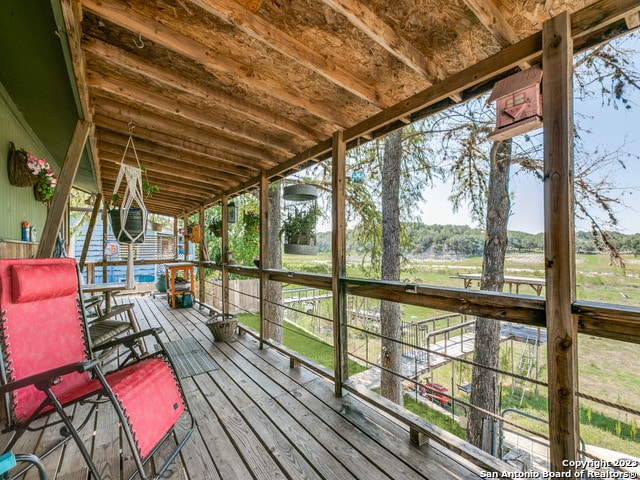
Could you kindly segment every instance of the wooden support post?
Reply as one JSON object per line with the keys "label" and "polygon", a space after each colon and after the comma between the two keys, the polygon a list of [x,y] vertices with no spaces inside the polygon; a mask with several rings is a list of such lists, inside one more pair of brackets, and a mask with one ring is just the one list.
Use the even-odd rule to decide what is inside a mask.
{"label": "wooden support post", "polygon": [[268,194],[269,182],[265,170],[261,173],[259,194],[260,198],[260,283],[259,287],[260,303],[260,327],[259,331],[260,339],[260,348],[264,348],[265,315],[267,308],[267,303],[265,297],[267,290],[268,274],[264,271],[271,266],[268,264],[269,254],[269,198]]}
{"label": "wooden support post", "polygon": [[223,194],[221,199],[222,203],[222,246],[221,250],[222,276],[222,308],[223,314],[229,314],[229,277],[228,262],[229,258],[228,241],[228,196]]}
{"label": "wooden support post", "polygon": [[186,235],[189,218],[188,219],[188,214],[184,214],[183,217],[183,245],[184,257],[184,261],[188,261],[189,260],[190,252],[190,243],[191,242],[186,239]]}
{"label": "wooden support post", "polygon": [[332,271],[332,281],[334,337],[334,355],[335,395],[342,396],[342,383],[348,379],[347,335],[346,326],[346,288],[343,282],[346,268],[346,209],[345,205],[346,171],[346,144],[343,138],[343,131],[337,131],[333,136],[332,169],[332,249],[333,256]]}
{"label": "wooden support post", "polygon": [[174,258],[177,259],[179,258],[179,238],[178,217],[174,215],[173,220],[173,224],[174,250],[175,250],[174,254]]}
{"label": "wooden support post", "polygon": [[97,218],[100,211],[102,200],[102,194],[98,193],[94,199],[94,203],[92,212],[84,242],[79,264],[80,272],[84,269],[85,264],[87,255]]}
{"label": "wooden support post", "polygon": [[[199,223],[201,235],[200,245],[199,252],[199,261],[210,260],[204,256],[205,246],[205,215],[204,206],[199,207]],[[206,287],[205,278],[205,268],[201,266],[198,267],[199,283],[199,294],[198,296],[200,304],[205,303],[205,291]]]}
{"label": "wooden support post", "polygon": [[543,23],[543,64],[544,180],[545,224],[546,320],[548,331],[547,347],[548,351],[550,470],[555,472],[576,471],[571,468],[564,466],[562,462],[578,460],[577,452],[579,445],[579,423],[577,391],[577,323],[571,314],[572,304],[575,299],[575,272],[573,171],[572,45],[570,17],[566,11]]}
{"label": "wooden support post", "polygon": [[[102,215],[102,243],[103,247],[102,256],[102,282],[106,283],[108,278],[107,271],[107,258],[106,245],[106,241],[108,234],[108,221],[109,217],[107,209],[103,204]],[[89,283],[93,283],[95,280],[95,276],[93,281],[92,279]]]}
{"label": "wooden support post", "polygon": [[91,127],[90,123],[83,120],[78,120],[72,136],[71,142],[67,151],[62,167],[54,195],[49,209],[36,256],[39,258],[48,258],[52,256],[54,251],[55,245],[65,211],[76,174],[89,133]]}

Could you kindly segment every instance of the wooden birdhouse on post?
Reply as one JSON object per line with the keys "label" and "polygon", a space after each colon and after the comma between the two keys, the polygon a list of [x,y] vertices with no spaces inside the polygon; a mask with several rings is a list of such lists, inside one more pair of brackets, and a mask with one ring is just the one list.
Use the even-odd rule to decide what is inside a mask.
{"label": "wooden birdhouse on post", "polygon": [[542,127],[542,69],[538,67],[532,67],[499,81],[495,84],[488,102],[496,101],[496,111],[497,123],[496,128],[488,137],[495,141],[501,141],[526,132]]}

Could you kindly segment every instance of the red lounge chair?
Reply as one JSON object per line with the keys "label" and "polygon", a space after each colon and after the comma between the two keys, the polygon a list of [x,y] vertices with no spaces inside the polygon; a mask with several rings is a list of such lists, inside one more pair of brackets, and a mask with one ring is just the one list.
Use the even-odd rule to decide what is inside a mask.
{"label": "red lounge chair", "polygon": [[75,259],[22,259],[0,260],[0,307],[2,327],[1,343],[3,358],[0,391],[5,397],[7,408],[7,429],[16,432],[5,451],[10,450],[34,419],[56,413],[64,425],[67,436],[57,446],[71,438],[75,440],[94,478],[101,479],[100,475],[78,433],[78,429],[63,408],[80,401],[106,399],[116,409],[138,469],[130,478],[139,474],[142,479],[150,478],[145,471],[145,463],[165,440],[172,438],[176,422],[184,415],[188,415],[191,425],[183,429],[175,448],[153,478],[159,478],[173,460],[192,433],[194,422],[172,361],[164,349],[157,330],[147,330],[120,339],[126,343],[147,335],[154,335],[160,350],[104,375],[93,356],[88,336]]}

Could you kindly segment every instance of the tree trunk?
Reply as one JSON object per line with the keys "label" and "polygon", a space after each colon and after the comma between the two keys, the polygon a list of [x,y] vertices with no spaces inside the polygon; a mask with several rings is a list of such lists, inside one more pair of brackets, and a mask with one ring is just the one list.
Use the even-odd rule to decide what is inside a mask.
{"label": "tree trunk", "polygon": [[[480,289],[492,291],[502,291],[504,280],[504,264],[507,246],[507,226],[510,208],[510,201],[508,188],[511,153],[511,139],[503,142],[494,143],[491,150],[491,166],[488,193],[486,229],[481,283]],[[500,335],[500,321],[484,318],[477,318],[474,354],[474,363],[498,369],[499,361]],[[499,381],[498,374],[480,367],[473,367],[472,378],[471,403],[484,410],[498,414],[499,402]],[[468,442],[492,454],[493,419],[474,409],[470,409],[467,436]]]}
{"label": "tree trunk", "polygon": [[[402,156],[402,130],[398,130],[386,136],[382,174],[382,248],[381,277],[384,280],[400,280],[400,264],[399,247],[400,235],[399,194],[400,172]],[[386,398],[398,404],[402,404],[402,379],[396,374],[401,373],[401,345],[396,341],[401,339],[401,317],[400,306],[397,302],[382,301],[380,308],[382,343],[381,363],[384,368],[381,371],[381,395]]]}
{"label": "tree trunk", "polygon": [[[278,269],[282,268],[282,257],[280,237],[279,233],[281,220],[281,205],[280,184],[269,186],[268,192],[269,244],[269,253],[265,267]],[[266,322],[265,327],[264,336],[277,342],[283,343],[283,331],[282,326],[284,317],[282,305],[282,283],[268,280],[264,294],[266,302],[265,313]]]}

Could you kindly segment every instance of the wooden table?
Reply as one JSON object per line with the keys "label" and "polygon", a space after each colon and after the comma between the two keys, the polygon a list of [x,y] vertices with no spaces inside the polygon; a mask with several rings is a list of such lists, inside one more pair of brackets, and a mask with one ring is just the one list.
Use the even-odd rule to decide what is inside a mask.
{"label": "wooden table", "polygon": [[[194,264],[186,262],[178,262],[165,264],[166,285],[167,297],[168,302],[171,308],[176,308],[176,295],[177,293],[194,295],[194,281],[195,277],[194,270]],[[180,273],[187,282],[187,288],[177,288],[175,282]]]}
{"label": "wooden table", "polygon": [[[508,276],[504,276],[504,282],[508,287],[510,293],[512,293],[515,286],[515,293],[518,294],[520,289],[520,285],[530,286],[536,293],[539,297],[541,295],[542,289],[545,285],[545,279],[530,277]],[[474,281],[480,282],[481,278],[481,274],[459,274],[453,277],[463,279],[465,289],[469,289]]]}
{"label": "wooden table", "polygon": [[82,291],[85,293],[94,293],[103,294],[105,299],[105,308],[108,313],[111,309],[111,297],[113,293],[118,291],[127,290],[126,284],[123,282],[117,282],[113,283],[98,283],[88,284],[82,285]]}

